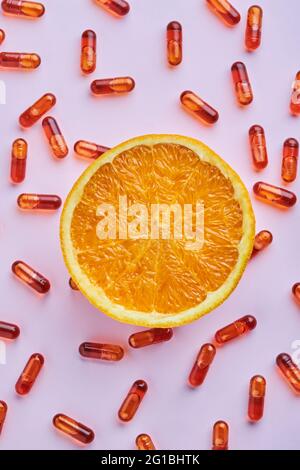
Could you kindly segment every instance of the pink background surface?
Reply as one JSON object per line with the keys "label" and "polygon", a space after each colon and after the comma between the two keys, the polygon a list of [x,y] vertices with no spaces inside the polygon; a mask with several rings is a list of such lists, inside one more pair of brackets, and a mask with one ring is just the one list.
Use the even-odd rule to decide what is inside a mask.
{"label": "pink background surface", "polygon": [[[259,0],[264,10],[263,45],[255,54],[245,53],[243,46],[246,13],[251,1],[233,0],[242,15],[242,22],[233,29],[226,28],[207,8],[204,0],[130,0],[131,13],[122,19],[116,19],[95,5],[92,0],[45,0],[46,14],[41,20],[31,21],[0,16],[0,26],[7,32],[7,39],[0,49],[10,51],[35,51],[42,56],[42,67],[31,73],[1,71],[0,77],[7,86],[7,105],[0,105],[1,263],[1,319],[19,324],[22,331],[18,340],[7,345],[7,365],[0,365],[0,398],[8,402],[9,410],[0,443],[0,449],[76,449],[76,445],[56,432],[51,423],[54,413],[63,412],[93,428],[97,436],[90,449],[133,449],[136,434],[143,432],[151,434],[158,449],[209,449],[211,445],[211,427],[217,419],[226,419],[230,426],[230,448],[235,449],[299,449],[299,400],[278,375],[274,363],[277,354],[284,351],[292,354],[292,343],[300,337],[300,312],[290,293],[292,284],[299,280],[299,205],[284,213],[253,199],[258,229],[266,228],[273,232],[274,244],[250,263],[237,289],[221,307],[201,320],[177,330],[171,342],[139,350],[128,350],[127,337],[141,328],[118,323],[96,311],[80,293],[71,291],[68,286],[68,275],[61,256],[58,235],[59,213],[43,215],[21,213],[15,205],[19,192],[56,193],[64,197],[88,163],[75,157],[72,150],[73,143],[81,138],[111,146],[134,136],[149,133],[176,133],[191,136],[207,143],[239,172],[250,191],[255,180],[264,180],[280,185],[281,148],[284,139],[290,136],[299,138],[299,120],[288,113],[291,83],[299,66],[299,23],[300,6],[298,0]],[[255,314],[258,321],[257,329],[244,338],[227,345],[219,352],[203,387],[193,391],[186,386],[186,379],[200,345],[212,339],[215,330],[247,313]],[[27,132],[19,129],[17,119],[20,113],[47,90],[57,94],[58,102],[52,113],[58,120],[69,144],[70,154],[64,161],[55,161],[50,154],[39,123]],[[206,128],[179,108],[179,94],[186,89],[192,89],[220,111],[220,121],[212,128]],[[23,259],[43,272],[52,282],[52,291],[42,299],[12,277],[10,266],[15,259]],[[122,344],[126,349],[125,360],[115,364],[85,361],[78,355],[78,345],[86,339]],[[136,79],[136,90],[127,96],[96,99],[89,94],[89,84],[94,78],[129,75]],[[268,386],[264,419],[253,426],[247,422],[246,415],[249,378],[256,373],[266,375]],[[230,66],[235,60],[243,60],[247,65],[255,96],[253,104],[243,111],[237,107],[231,85]],[[26,182],[16,188],[8,182],[11,141],[20,135],[27,138],[30,147]],[[266,131],[270,164],[260,176],[251,167],[247,136],[248,128],[255,123],[263,125]],[[134,420],[124,426],[117,421],[117,411],[132,382],[140,377],[149,383],[149,390]],[[184,62],[172,71],[165,63],[165,26],[172,19],[180,20],[184,29]],[[99,43],[97,71],[90,77],[82,77],[79,70],[80,35],[88,27],[98,32]],[[28,358],[34,351],[45,355],[45,366],[30,394],[23,398],[15,396],[14,385]],[[298,193],[299,181],[290,186]]]}

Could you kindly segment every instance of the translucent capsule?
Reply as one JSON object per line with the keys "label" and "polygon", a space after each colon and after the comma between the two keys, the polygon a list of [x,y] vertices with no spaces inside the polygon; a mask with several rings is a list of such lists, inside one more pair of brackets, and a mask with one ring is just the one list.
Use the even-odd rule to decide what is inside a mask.
{"label": "translucent capsule", "polygon": [[216,353],[216,349],[213,344],[207,343],[202,346],[199,352],[193,367],[190,373],[189,378],[189,384],[195,387],[200,386],[204,381],[210,366],[214,359]]}
{"label": "translucent capsule", "polygon": [[107,150],[110,150],[110,148],[86,141],[82,140],[75,142],[74,149],[75,153],[80,156],[84,158],[92,159],[96,159],[100,156],[104,154]]}
{"label": "translucent capsule", "polygon": [[299,144],[297,140],[293,138],[289,138],[285,140],[283,147],[283,152],[282,165],[281,174],[283,181],[288,182],[292,182],[296,179],[297,173],[298,160],[299,150]]}
{"label": "translucent capsule", "polygon": [[239,12],[230,4],[228,0],[207,0],[208,5],[210,6],[212,10],[226,25],[231,26],[238,24],[241,18]]}
{"label": "translucent capsule", "polygon": [[23,139],[19,138],[13,142],[12,148],[11,159],[11,179],[13,183],[20,183],[25,180],[26,170],[27,155],[28,147],[27,142]]}
{"label": "translucent capsule", "polygon": [[114,94],[118,94],[127,93],[133,90],[135,86],[135,81],[130,77],[118,77],[116,78],[112,78],[96,80],[92,82],[91,86],[91,90],[93,94],[97,95]]}
{"label": "translucent capsule", "polygon": [[245,45],[247,50],[252,51],[256,50],[260,46],[261,42],[263,12],[262,8],[256,5],[252,5],[248,10],[245,38]]}
{"label": "translucent capsule", "polygon": [[42,125],[50,146],[53,153],[56,158],[63,158],[67,156],[69,151],[63,135],[62,134],[57,122],[54,118],[49,116],[42,121]]}
{"label": "translucent capsule", "polygon": [[300,283],[295,283],[292,288],[292,292],[294,296],[298,303],[299,302],[300,304]]}
{"label": "translucent capsule", "polygon": [[255,237],[253,249],[252,256],[256,255],[259,252],[263,250],[269,246],[272,242],[273,240],[273,236],[271,232],[267,230],[261,230]]}
{"label": "translucent capsule", "polygon": [[55,428],[61,431],[70,437],[83,444],[90,444],[94,439],[95,435],[92,429],[89,428],[83,424],[63,414],[56,414],[53,419],[53,424]]}
{"label": "translucent capsule", "polygon": [[253,101],[253,95],[252,90],[247,71],[245,64],[241,62],[236,62],[232,65],[231,72],[232,70],[232,75],[235,91],[236,97],[239,104],[243,106],[248,105]]}
{"label": "translucent capsule", "polygon": [[256,182],[253,187],[254,194],[259,198],[275,205],[279,207],[287,208],[291,207],[296,204],[297,198],[295,194],[283,188],[278,187],[264,182]]}
{"label": "translucent capsule", "polygon": [[171,21],[167,26],[167,58],[170,65],[174,66],[179,65],[182,61],[182,27],[180,23],[176,21]]}
{"label": "translucent capsule", "polygon": [[31,70],[38,68],[41,63],[40,55],[33,53],[29,53],[7,52],[0,52],[0,68],[18,69]]}
{"label": "translucent capsule", "polygon": [[44,95],[31,106],[24,112],[23,112],[19,118],[19,122],[21,126],[27,128],[33,125],[45,114],[56,104],[56,98],[52,93],[48,93]]}
{"label": "translucent capsule", "polygon": [[255,328],[257,324],[255,317],[250,315],[246,315],[221,329],[217,331],[215,335],[215,339],[218,344],[223,344],[236,338],[247,333]]}
{"label": "translucent capsule", "polygon": [[118,345],[98,343],[89,342],[85,342],[80,345],[79,350],[80,355],[84,357],[102,360],[109,361],[120,361],[124,355],[124,351],[122,347]]}
{"label": "translucent capsule", "polygon": [[6,35],[4,30],[0,29],[0,45],[4,42]]}
{"label": "translucent capsule", "polygon": [[97,38],[96,33],[92,30],[87,30],[83,32],[81,42],[81,69],[84,74],[89,74],[95,71],[96,67],[96,56]]}
{"label": "translucent capsule", "polygon": [[20,395],[25,395],[29,393],[39,374],[44,364],[44,357],[38,353],[34,353],[29,359],[18,380],[15,386],[16,392]]}
{"label": "translucent capsule", "polygon": [[34,210],[51,211],[59,209],[62,203],[61,198],[56,195],[38,194],[34,194],[24,193],[19,196],[17,200],[18,205],[21,209],[26,210]]}
{"label": "translucent capsule", "polygon": [[258,170],[262,170],[267,166],[268,162],[268,157],[266,143],[264,128],[259,125],[253,125],[249,130],[249,138],[252,156],[253,166]]}
{"label": "translucent capsule", "polygon": [[132,334],[129,338],[128,342],[131,347],[136,348],[140,348],[154,344],[170,340],[173,336],[173,330],[170,328],[164,329],[166,328],[155,328],[151,329]]}
{"label": "translucent capsule", "polygon": [[2,8],[5,13],[23,17],[32,18],[37,18],[43,16],[45,12],[45,7],[40,3],[31,1],[15,0],[2,0]]}
{"label": "translucent capsule", "polygon": [[259,375],[256,375],[251,378],[250,383],[249,390],[248,413],[248,417],[253,421],[257,421],[261,419],[263,415],[264,409],[264,404],[266,389],[266,381],[264,377]]}
{"label": "translucent capsule", "polygon": [[285,378],[289,384],[296,393],[300,393],[300,370],[298,366],[294,363],[290,355],[286,353],[280,353],[276,359],[276,363]]}
{"label": "translucent capsule", "polygon": [[290,110],[293,115],[300,115],[300,71],[298,71],[292,86],[292,92],[290,104]]}
{"label": "translucent capsule", "polygon": [[44,294],[48,292],[50,288],[50,282],[41,274],[22,261],[17,261],[12,264],[12,272],[22,281],[37,292],[41,294]]}
{"label": "translucent capsule", "polygon": [[224,421],[218,421],[214,424],[213,428],[212,449],[213,450],[228,450],[229,429],[228,424]]}
{"label": "translucent capsule", "polygon": [[17,338],[20,334],[20,330],[18,326],[14,324],[8,323],[1,321],[0,322],[0,338],[4,338],[6,339],[13,340]]}
{"label": "translucent capsule", "polygon": [[103,7],[109,12],[118,16],[125,16],[130,11],[130,7],[127,1],[123,0],[95,0],[98,5]]}
{"label": "translucent capsule", "polygon": [[4,401],[0,401],[0,436],[1,434],[6,417],[7,411],[8,408],[6,403]]}
{"label": "translucent capsule", "polygon": [[156,450],[156,449],[151,438],[148,434],[141,434],[137,436],[136,441],[136,445],[139,451],[140,450]]}
{"label": "translucent capsule", "polygon": [[79,289],[77,285],[71,277],[69,280],[69,285],[72,290],[74,290],[78,291]]}
{"label": "translucent capsule", "polygon": [[128,393],[119,410],[118,415],[120,420],[126,422],[131,420],[134,416],[140,404],[146,393],[148,388],[147,383],[143,380],[136,380],[133,384]]}
{"label": "translucent capsule", "polygon": [[191,91],[187,90],[180,95],[180,100],[184,108],[190,112],[195,116],[200,119],[203,123],[211,125],[217,122],[219,118],[219,115],[217,111],[195,94]]}

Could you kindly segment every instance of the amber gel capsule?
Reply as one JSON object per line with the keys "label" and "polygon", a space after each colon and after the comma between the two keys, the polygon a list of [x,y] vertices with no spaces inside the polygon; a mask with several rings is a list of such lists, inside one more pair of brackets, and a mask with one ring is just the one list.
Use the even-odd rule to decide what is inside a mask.
{"label": "amber gel capsule", "polygon": [[232,70],[232,75],[236,96],[238,103],[243,106],[248,105],[253,101],[253,95],[252,90],[247,71],[245,64],[241,62],[236,62],[232,65],[231,72]]}
{"label": "amber gel capsule", "polygon": [[53,419],[53,424],[55,428],[61,431],[70,437],[83,444],[87,444],[91,443],[94,439],[95,435],[93,431],[89,428],[83,424],[63,414],[56,414]]}
{"label": "amber gel capsule", "polygon": [[11,159],[11,179],[13,183],[21,183],[25,179],[26,171],[27,152],[28,148],[27,142],[23,139],[19,138],[13,142],[12,148]]}
{"label": "amber gel capsule", "polygon": [[293,138],[289,138],[285,140],[283,148],[282,168],[281,173],[282,179],[286,182],[293,182],[296,178],[297,174],[297,170],[299,150],[299,144],[297,140]]}
{"label": "amber gel capsule", "polygon": [[19,118],[19,122],[21,126],[27,128],[33,125],[46,113],[56,104],[56,98],[52,93],[48,93],[44,95],[31,106],[24,112],[23,112]]}
{"label": "amber gel capsule", "polygon": [[209,5],[214,12],[226,25],[231,26],[238,24],[241,18],[239,12],[230,4],[228,0],[207,0],[208,5]]}
{"label": "amber gel capsule", "polygon": [[135,333],[130,336],[128,341],[130,346],[134,348],[140,348],[154,344],[170,340],[173,336],[173,330],[170,328],[165,329],[163,328],[155,328]]}
{"label": "amber gel capsule", "polygon": [[249,140],[251,149],[253,165],[257,170],[261,170],[265,168],[268,164],[268,157],[266,143],[264,128],[259,125],[253,125],[249,130]]}
{"label": "amber gel capsule", "polygon": [[228,450],[229,429],[228,424],[224,421],[218,421],[214,424],[213,429],[212,450]]}
{"label": "amber gel capsule", "polygon": [[298,366],[294,363],[290,355],[285,353],[280,353],[276,359],[276,363],[285,378],[289,384],[295,392],[300,393],[300,370]]}
{"label": "amber gel capsule", "polygon": [[4,338],[6,339],[13,340],[17,338],[20,334],[20,330],[18,326],[14,324],[7,323],[2,321],[0,321],[0,338]]}
{"label": "amber gel capsule", "polygon": [[171,21],[167,26],[167,56],[169,64],[173,66],[179,65],[182,61],[182,27],[180,23],[176,21]]}
{"label": "amber gel capsule", "polygon": [[290,110],[292,114],[296,115],[300,115],[300,71],[298,71],[292,86],[292,92],[290,104]]}
{"label": "amber gel capsule", "polygon": [[16,391],[19,395],[25,395],[29,393],[32,387],[35,382],[38,375],[39,375],[40,371],[44,364],[44,357],[38,353],[34,353],[29,359],[17,382],[15,387]]}
{"label": "amber gel capsule", "polygon": [[67,156],[69,151],[67,145],[56,120],[52,117],[47,117],[43,120],[42,124],[45,134],[47,138],[52,151],[55,157],[59,158],[63,158]]}
{"label": "amber gel capsule", "polygon": [[269,246],[272,242],[273,241],[273,237],[272,233],[267,230],[261,230],[255,237],[253,249],[252,256],[256,255],[259,252],[263,250]]}
{"label": "amber gel capsule", "polygon": [[190,373],[188,381],[191,386],[195,387],[200,386],[204,381],[210,366],[214,358],[216,353],[216,349],[213,344],[207,343],[202,346],[199,352],[193,367]]}
{"label": "amber gel capsule", "polygon": [[2,8],[5,13],[29,18],[36,18],[41,17],[45,13],[45,9],[42,3],[35,2],[31,1],[15,0],[2,0]]}
{"label": "amber gel capsule", "polygon": [[71,277],[69,280],[69,285],[72,290],[74,290],[78,291],[79,289],[77,285]]}
{"label": "amber gel capsule", "polygon": [[136,380],[133,384],[128,393],[119,410],[118,415],[120,419],[125,422],[130,421],[134,416],[140,404],[146,393],[148,388],[147,383],[143,380]]}
{"label": "amber gel capsule", "polygon": [[180,100],[184,108],[190,112],[196,117],[206,124],[210,125],[215,123],[219,120],[219,115],[217,111],[195,94],[191,91],[187,90],[180,95]]}
{"label": "amber gel capsule", "polygon": [[122,347],[117,345],[88,342],[85,342],[80,345],[79,350],[80,355],[84,357],[103,360],[110,361],[120,361],[124,355],[124,351]]}
{"label": "amber gel capsule", "polygon": [[96,67],[96,54],[97,38],[96,33],[92,30],[87,30],[83,32],[81,42],[81,69],[84,74],[89,74],[95,71]]}
{"label": "amber gel capsule", "polygon": [[264,182],[257,182],[253,187],[254,194],[259,198],[275,205],[279,207],[288,208],[293,206],[297,202],[297,198],[295,194],[283,188],[278,187]]}
{"label": "amber gel capsule", "polygon": [[292,292],[296,300],[300,303],[300,283],[295,283],[292,288]]}
{"label": "amber gel capsule", "polygon": [[123,0],[95,0],[96,3],[100,6],[104,7],[109,12],[118,16],[125,16],[130,11],[130,7],[127,1]]}
{"label": "amber gel capsule", "polygon": [[0,401],[0,436],[1,434],[6,417],[7,411],[8,408],[6,403],[4,401]]}
{"label": "amber gel capsule", "polygon": [[75,142],[74,149],[75,153],[79,156],[85,158],[92,159],[96,159],[110,149],[109,147],[101,146],[97,144],[90,142],[82,140]]}
{"label": "amber gel capsule", "polygon": [[96,95],[117,94],[127,93],[133,90],[135,86],[135,81],[130,77],[119,77],[115,78],[102,79],[93,81],[91,85],[91,89],[92,93]]}
{"label": "amber gel capsule", "polygon": [[0,30],[0,45],[4,42],[6,35],[5,36],[5,31],[1,29]]}
{"label": "amber gel capsule", "polygon": [[13,69],[17,69],[32,70],[38,68],[41,63],[40,55],[33,53],[29,53],[7,52],[0,52],[0,67],[5,68]]}
{"label": "amber gel capsule", "polygon": [[43,210],[50,211],[57,210],[61,206],[62,202],[60,197],[55,195],[37,194],[32,194],[26,193],[19,195],[17,202],[19,207],[24,210]]}
{"label": "amber gel capsule", "polygon": [[136,445],[139,451],[140,450],[156,450],[156,449],[151,438],[148,434],[141,434],[137,436],[136,441]]}
{"label": "amber gel capsule", "polygon": [[50,282],[41,274],[22,261],[15,261],[12,266],[12,272],[22,281],[37,292],[41,294],[44,294],[48,292],[50,288]]}
{"label": "amber gel capsule", "polygon": [[247,333],[255,328],[257,324],[256,318],[250,315],[247,315],[217,331],[215,335],[215,339],[218,344],[223,344],[236,338]]}
{"label": "amber gel capsule", "polygon": [[248,414],[248,417],[253,421],[257,421],[261,419],[263,415],[264,409],[264,402],[266,390],[266,381],[264,377],[259,375],[256,375],[251,378],[249,388]]}
{"label": "amber gel capsule", "polygon": [[262,23],[263,16],[263,12],[262,8],[256,5],[252,5],[248,10],[247,23],[246,27],[245,40],[245,44],[246,48],[250,51],[254,51],[259,47],[261,43]]}

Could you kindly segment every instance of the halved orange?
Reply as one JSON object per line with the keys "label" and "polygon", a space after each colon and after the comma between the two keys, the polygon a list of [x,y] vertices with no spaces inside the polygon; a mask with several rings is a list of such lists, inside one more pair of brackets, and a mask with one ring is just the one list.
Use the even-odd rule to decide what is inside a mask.
{"label": "halved orange", "polygon": [[[65,203],[61,219],[61,242],[64,258],[71,276],[81,291],[96,308],[119,321],[151,327],[171,327],[188,323],[206,314],[224,301],[236,286],[245,268],[252,251],[255,231],[255,220],[248,192],[239,177],[229,165],[204,144],[194,139],[177,135],[146,135],[129,140],[110,150],[91,164],[74,185]],[[204,205],[204,245],[191,249],[185,232],[181,239],[172,235],[168,238],[152,237],[120,239],[120,226],[112,237],[100,239],[97,229],[102,212],[97,209],[104,204],[116,207],[116,221],[119,222],[120,197],[127,197],[128,205],[139,203],[150,210],[153,204],[164,204],[169,207],[174,204],[183,208],[185,203],[193,207],[200,200]],[[171,223],[171,230],[175,226],[175,215]],[[195,229],[195,213],[192,224]]]}

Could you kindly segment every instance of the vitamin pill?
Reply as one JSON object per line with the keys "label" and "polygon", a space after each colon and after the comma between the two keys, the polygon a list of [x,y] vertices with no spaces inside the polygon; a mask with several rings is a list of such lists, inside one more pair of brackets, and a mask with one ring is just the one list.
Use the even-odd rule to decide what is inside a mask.
{"label": "vitamin pill", "polygon": [[257,421],[261,419],[263,415],[264,409],[264,404],[266,388],[266,382],[265,378],[259,375],[256,375],[251,378],[250,383],[249,390],[248,413],[248,417],[253,421]]}
{"label": "vitamin pill", "polygon": [[252,51],[256,50],[260,46],[261,42],[263,12],[262,8],[256,5],[252,5],[248,10],[246,29],[245,38],[245,45],[247,50]]}
{"label": "vitamin pill", "polygon": [[38,54],[32,53],[5,52],[0,52],[0,67],[5,68],[13,69],[17,69],[32,70],[38,68],[41,62],[40,56]]}
{"label": "vitamin pill", "polygon": [[148,434],[141,434],[137,436],[136,441],[136,445],[139,451],[140,450],[156,450],[156,449],[151,438]]}
{"label": "vitamin pill", "polygon": [[263,128],[259,125],[253,125],[249,130],[249,138],[252,156],[253,166],[258,170],[262,170],[267,166],[268,162],[268,157],[266,145],[265,133]]}
{"label": "vitamin pill", "polygon": [[92,159],[96,159],[100,156],[104,154],[107,150],[110,150],[110,148],[86,141],[82,140],[75,142],[74,149],[75,153],[80,156],[84,158]]}
{"label": "vitamin pill", "polygon": [[4,401],[0,401],[0,434],[1,434],[6,417],[7,411],[8,408],[6,403]]}
{"label": "vitamin pill", "polygon": [[5,36],[5,31],[1,29],[0,30],[0,45],[4,42],[6,35]]}
{"label": "vitamin pill", "polygon": [[288,182],[292,182],[296,179],[297,173],[298,158],[299,150],[299,144],[297,140],[293,138],[289,138],[285,140],[283,147],[283,152],[282,165],[281,174],[283,181]]}
{"label": "vitamin pill", "polygon": [[41,17],[45,13],[45,9],[42,3],[35,2],[31,1],[15,0],[2,0],[2,8],[5,13],[23,17],[32,18],[36,18]]}
{"label": "vitamin pill", "polygon": [[130,7],[127,1],[123,0],[95,0],[98,5],[103,7],[109,12],[118,16],[122,16],[126,15],[130,11]]}
{"label": "vitamin pill", "polygon": [[213,429],[212,450],[228,450],[229,429],[228,424],[224,421],[218,421],[214,424]]}
{"label": "vitamin pill", "polygon": [[56,195],[34,194],[24,193],[19,196],[17,200],[18,205],[21,209],[26,210],[45,210],[50,211],[57,210],[61,206],[62,202],[60,197]]}
{"label": "vitamin pill", "polygon": [[6,339],[13,340],[17,338],[20,334],[20,330],[18,326],[14,324],[7,323],[2,321],[0,321],[0,338],[4,338]]}
{"label": "vitamin pill", "polygon": [[300,370],[298,366],[294,363],[290,355],[286,353],[280,353],[276,359],[276,363],[285,378],[289,384],[295,392],[300,393]]}
{"label": "vitamin pill", "polygon": [[12,182],[16,183],[20,183],[25,180],[26,171],[27,153],[28,147],[27,142],[23,139],[19,138],[13,142],[12,148],[11,159],[11,178]]}
{"label": "vitamin pill", "polygon": [[293,206],[297,202],[297,198],[295,194],[283,188],[278,187],[264,182],[256,182],[253,187],[254,194],[259,198],[275,205],[279,207],[289,208]]}
{"label": "vitamin pill", "polygon": [[69,285],[72,290],[79,290],[78,286],[77,285],[71,277],[69,280]]}
{"label": "vitamin pill", "polygon": [[134,416],[139,406],[147,391],[148,387],[144,380],[136,380],[133,384],[128,393],[119,410],[118,415],[120,419],[125,422],[130,421]]}
{"label": "vitamin pill", "polygon": [[230,324],[217,331],[215,335],[215,339],[218,344],[223,344],[236,338],[247,333],[255,328],[257,324],[256,318],[250,315],[246,315]]}
{"label": "vitamin pill", "polygon": [[195,387],[199,386],[203,383],[208,371],[211,364],[212,363],[216,353],[216,349],[214,345],[207,343],[202,346],[199,352],[193,367],[190,373],[189,378],[189,384]]}
{"label": "vitamin pill", "polygon": [[253,95],[252,90],[247,71],[245,64],[241,62],[236,62],[232,65],[231,72],[232,70],[232,75],[235,91],[236,97],[239,104],[243,106],[248,105],[253,101]]}
{"label": "vitamin pill", "polygon": [[238,24],[241,18],[239,12],[230,4],[228,0],[207,0],[207,2],[209,6],[212,10],[226,25],[231,26]]}
{"label": "vitamin pill", "polygon": [[96,95],[115,94],[127,93],[133,90],[135,86],[135,81],[130,77],[117,77],[119,78],[114,78],[102,79],[93,81],[91,85],[91,89],[92,93]]}
{"label": "vitamin pill", "polygon": [[187,90],[180,95],[180,100],[184,108],[190,112],[206,124],[213,124],[217,122],[219,118],[219,115],[217,111],[195,94],[191,91]]}
{"label": "vitamin pill", "polygon": [[300,71],[298,71],[292,86],[292,92],[290,104],[290,110],[293,115],[300,115]]}
{"label": "vitamin pill", "polygon": [[167,26],[167,58],[170,65],[174,66],[179,65],[182,61],[182,28],[180,23],[176,21],[171,21]]}
{"label": "vitamin pill", "polygon": [[54,156],[58,158],[63,158],[67,156],[69,151],[63,135],[62,134],[56,120],[52,117],[47,117],[43,119],[42,125],[45,133]]}
{"label": "vitamin pill", "polygon": [[55,428],[61,431],[70,437],[83,444],[90,444],[94,439],[95,435],[93,431],[89,428],[83,424],[78,422],[75,420],[63,414],[56,414],[53,419],[53,424]]}
{"label": "vitamin pill", "polygon": [[44,95],[31,106],[24,112],[23,112],[19,118],[19,122],[21,126],[27,128],[33,125],[46,113],[56,104],[56,98],[52,93],[48,93]]}
{"label": "vitamin pill", "polygon": [[295,283],[292,288],[292,292],[296,300],[300,303],[300,283]]}
{"label": "vitamin pill", "polygon": [[122,347],[117,345],[88,342],[85,342],[80,345],[79,350],[80,355],[84,357],[103,360],[110,361],[120,361],[124,355],[124,351]]}
{"label": "vitamin pill", "polygon": [[29,393],[39,374],[44,364],[44,357],[38,353],[34,353],[29,359],[18,380],[15,387],[16,391],[19,395],[25,395]]}
{"label": "vitamin pill", "polygon": [[22,281],[37,292],[41,294],[44,294],[48,292],[50,288],[50,282],[41,274],[22,261],[15,261],[12,266],[12,272]]}
{"label": "vitamin pill", "polygon": [[91,30],[87,30],[83,32],[81,42],[81,69],[84,74],[89,74],[95,71],[96,67],[96,53],[97,37],[95,32]]}
{"label": "vitamin pill", "polygon": [[272,242],[273,241],[273,237],[272,233],[267,230],[261,230],[255,237],[253,249],[252,256],[263,250],[269,246]]}
{"label": "vitamin pill", "polygon": [[134,348],[140,348],[154,344],[170,340],[173,336],[173,330],[170,328],[165,329],[163,328],[155,328],[135,333],[130,336],[128,341],[130,346]]}

